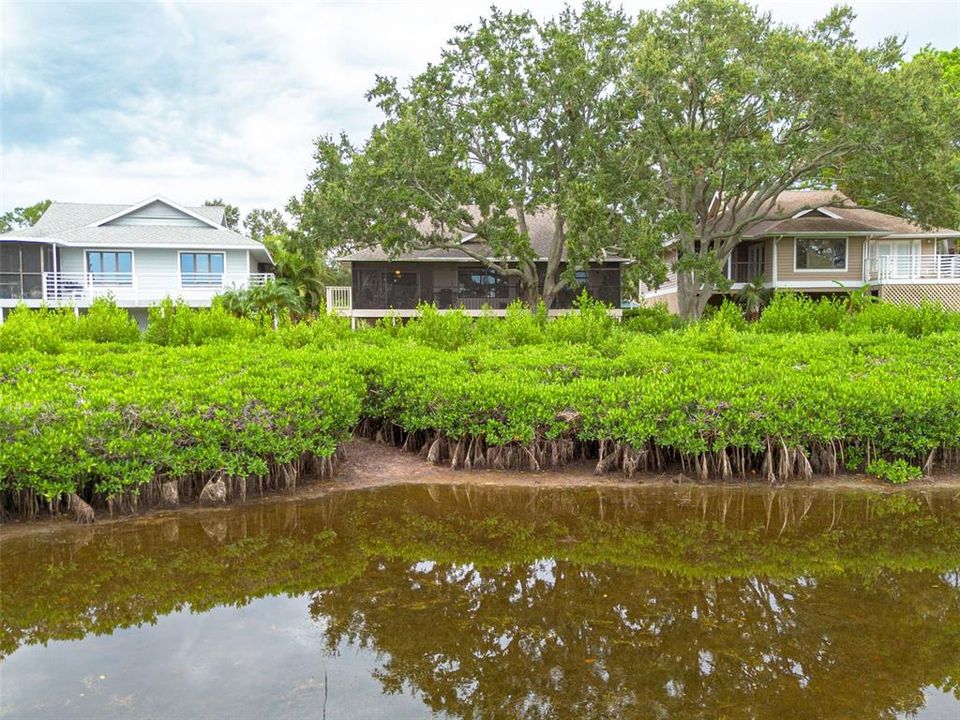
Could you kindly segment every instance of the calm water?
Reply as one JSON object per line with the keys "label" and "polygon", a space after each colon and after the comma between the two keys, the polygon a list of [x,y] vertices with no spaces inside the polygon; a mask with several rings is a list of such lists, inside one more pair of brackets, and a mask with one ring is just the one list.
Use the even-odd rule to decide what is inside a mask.
{"label": "calm water", "polygon": [[0,716],[7,718],[224,718],[303,717],[317,718],[857,718],[960,718],[960,497],[956,491],[889,495],[802,490],[677,488],[515,489],[415,486],[339,493],[311,501],[270,503],[95,527],[64,527],[50,534],[4,540],[1,545]]}

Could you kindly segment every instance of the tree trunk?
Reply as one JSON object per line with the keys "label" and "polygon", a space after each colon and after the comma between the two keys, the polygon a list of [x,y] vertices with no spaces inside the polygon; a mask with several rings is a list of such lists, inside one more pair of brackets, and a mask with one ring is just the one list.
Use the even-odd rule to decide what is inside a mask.
{"label": "tree trunk", "polygon": [[565,283],[558,279],[561,266],[566,237],[565,226],[565,219],[561,213],[557,211],[554,221],[554,234],[547,260],[543,281],[542,296],[547,309],[550,309],[557,295],[563,288]]}
{"label": "tree trunk", "polygon": [[697,320],[701,318],[708,301],[713,293],[713,288],[699,280],[694,273],[684,271],[677,274],[678,290],[677,289],[678,306],[681,317],[687,320]]}
{"label": "tree trunk", "polygon": [[523,262],[522,267],[523,276],[521,279],[520,290],[524,303],[528,306],[531,311],[536,311],[538,304],[542,297],[538,272],[534,262]]}

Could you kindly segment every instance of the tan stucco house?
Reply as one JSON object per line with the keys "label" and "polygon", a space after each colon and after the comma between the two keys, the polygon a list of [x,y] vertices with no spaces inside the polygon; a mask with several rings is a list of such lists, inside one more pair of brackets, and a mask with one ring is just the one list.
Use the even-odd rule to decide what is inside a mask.
{"label": "tan stucco house", "polygon": [[[960,231],[941,228],[924,228],[908,220],[858,206],[836,191],[787,191],[778,197],[772,216],[778,218],[759,221],[747,230],[727,262],[726,273],[734,293],[757,277],[762,277],[766,286],[818,295],[868,286],[873,293],[888,301],[917,304],[924,300],[936,301],[947,307],[960,309]],[[658,288],[639,287],[642,300],[648,306],[662,301],[673,311],[677,311],[677,278],[672,272],[666,283]],[[676,250],[666,244],[664,259],[669,263],[676,259]]]}

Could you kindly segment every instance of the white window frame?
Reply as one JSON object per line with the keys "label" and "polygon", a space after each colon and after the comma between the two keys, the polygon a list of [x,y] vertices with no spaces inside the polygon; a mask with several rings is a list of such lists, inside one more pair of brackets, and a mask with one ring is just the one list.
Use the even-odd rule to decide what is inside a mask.
{"label": "white window frame", "polygon": [[[222,250],[179,250],[177,257],[177,277],[181,287],[194,288],[207,288],[224,287],[227,273],[227,263],[226,252]],[[223,259],[223,270],[220,274],[221,279],[219,284],[211,283],[200,283],[198,282],[183,284],[182,258],[183,254],[200,255],[220,255]],[[212,275],[216,273],[206,273]],[[195,272],[194,275],[200,274]]]}
{"label": "white window frame", "polygon": [[[797,273],[813,273],[817,274],[832,273],[845,273],[849,271],[849,261],[850,255],[849,240],[849,236],[844,237],[832,236],[826,236],[822,237],[793,237],[793,271]],[[797,253],[799,240],[838,240],[843,239],[845,243],[844,262],[844,268],[797,268]]]}
{"label": "white window frame", "polygon": [[[84,248],[84,274],[90,277],[90,282],[100,287],[130,287],[135,283],[136,269],[135,251],[133,249],[119,248]],[[131,261],[130,282],[122,284],[99,281],[94,283],[94,276],[98,274],[90,271],[89,256],[90,253],[129,253],[131,257]],[[122,274],[117,271],[117,275]]]}

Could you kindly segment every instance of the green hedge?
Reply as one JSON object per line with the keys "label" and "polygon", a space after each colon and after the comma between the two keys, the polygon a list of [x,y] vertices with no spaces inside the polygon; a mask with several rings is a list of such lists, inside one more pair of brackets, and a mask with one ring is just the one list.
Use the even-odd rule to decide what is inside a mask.
{"label": "green hedge", "polygon": [[[701,477],[759,476],[779,479],[901,461],[916,468],[958,463],[960,448],[960,332],[953,329],[957,315],[933,308],[905,309],[871,303],[859,311],[782,295],[755,326],[748,326],[734,307],[726,305],[703,322],[681,329],[639,333],[610,319],[602,307],[586,303],[581,313],[554,320],[513,307],[505,320],[424,311],[423,319],[405,324],[391,320],[354,333],[341,318],[279,327],[234,319],[217,309],[198,311],[170,305],[153,312],[165,314],[145,338],[130,333],[130,320],[107,303],[78,318],[68,312],[18,310],[0,330],[0,489],[9,500],[24,491],[50,500],[75,491],[89,498],[123,495],[163,479],[226,477],[248,484],[264,477],[275,484],[304,469],[302,458],[328,458],[355,427],[454,466],[542,468],[585,456],[597,460],[599,470],[667,469],[674,463]],[[822,320],[829,305],[840,314],[834,331],[787,332],[801,308]]]}

